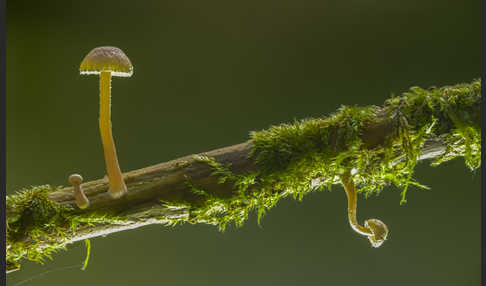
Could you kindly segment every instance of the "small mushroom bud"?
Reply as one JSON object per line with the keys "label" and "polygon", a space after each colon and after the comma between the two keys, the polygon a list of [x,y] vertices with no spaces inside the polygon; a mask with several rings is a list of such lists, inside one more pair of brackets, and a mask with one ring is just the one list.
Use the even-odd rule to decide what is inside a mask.
{"label": "small mushroom bud", "polygon": [[348,200],[348,216],[349,222],[352,228],[358,233],[362,235],[367,236],[372,246],[376,248],[380,247],[386,239],[388,234],[388,229],[386,225],[381,221],[377,219],[370,219],[366,220],[364,226],[359,225],[356,218],[357,208],[357,195],[353,179],[352,179],[349,171],[340,177],[343,184]]}
{"label": "small mushroom bud", "polygon": [[74,195],[76,202],[77,206],[81,209],[86,209],[89,205],[89,201],[85,194],[84,193],[81,187],[81,184],[83,180],[82,176],[78,174],[73,174],[69,176],[69,182],[73,185],[74,191]]}

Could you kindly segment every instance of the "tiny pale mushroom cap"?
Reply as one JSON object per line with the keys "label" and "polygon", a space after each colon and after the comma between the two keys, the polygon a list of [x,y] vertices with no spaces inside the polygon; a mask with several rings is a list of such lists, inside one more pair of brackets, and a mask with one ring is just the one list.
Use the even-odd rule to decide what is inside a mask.
{"label": "tiny pale mushroom cap", "polygon": [[132,76],[133,72],[133,67],[129,59],[122,50],[116,47],[107,46],[103,47],[99,47],[95,48],[89,52],[83,60],[80,66],[80,75],[98,75],[102,72],[111,72],[112,76],[123,77],[128,77]]}
{"label": "tiny pale mushroom cap", "polygon": [[73,174],[69,176],[69,182],[74,185],[78,185],[82,183],[83,179],[81,175],[77,174]]}
{"label": "tiny pale mushroom cap", "polygon": [[377,248],[381,246],[387,238],[388,232],[389,232],[387,227],[381,220],[375,219],[369,219],[365,221],[365,227],[371,230],[372,234],[372,235],[368,236],[368,238],[373,247]]}

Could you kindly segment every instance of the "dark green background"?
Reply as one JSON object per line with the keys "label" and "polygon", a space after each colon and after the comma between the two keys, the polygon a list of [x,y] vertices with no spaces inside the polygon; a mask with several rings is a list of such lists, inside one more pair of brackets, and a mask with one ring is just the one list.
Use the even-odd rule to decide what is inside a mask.
{"label": "dark green background", "polygon": [[[187,155],[247,141],[249,131],[296,119],[330,114],[342,104],[379,105],[393,93],[400,93],[415,85],[426,87],[468,82],[480,75],[480,1],[392,1],[388,0],[344,1],[15,1],[7,3],[7,189],[9,194],[23,187],[43,184],[66,185],[69,174],[79,171],[87,181],[104,177],[104,162],[98,127],[98,81],[96,77],[80,76],[78,70],[81,59],[94,47],[112,44],[124,50],[134,65],[134,77],[113,80],[112,118],[121,168],[128,171]],[[86,254],[82,242],[72,245],[43,265],[25,262],[22,270],[8,275],[8,286],[33,277],[25,285],[232,285],[480,285],[480,175],[467,170],[461,158],[434,168],[423,163],[418,166],[415,177],[432,191],[409,189],[407,205],[399,206],[400,190],[390,186],[378,197],[360,198],[358,215],[359,221],[372,217],[381,218],[390,228],[389,240],[380,249],[372,249],[367,240],[352,231],[346,219],[346,199],[341,187],[307,195],[302,202],[284,199],[264,217],[262,227],[257,227],[255,215],[240,229],[231,228],[223,234],[208,225],[186,225],[175,227],[151,226],[93,239],[91,259],[85,273],[78,269]]]}

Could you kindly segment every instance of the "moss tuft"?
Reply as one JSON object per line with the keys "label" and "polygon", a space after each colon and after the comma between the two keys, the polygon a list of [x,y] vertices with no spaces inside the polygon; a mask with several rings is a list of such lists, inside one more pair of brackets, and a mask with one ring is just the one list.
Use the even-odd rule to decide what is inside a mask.
{"label": "moss tuft", "polygon": [[48,185],[44,185],[22,190],[13,195],[7,196],[6,200],[7,220],[7,231],[6,235],[7,249],[6,255],[7,267],[11,272],[21,267],[19,263],[22,258],[29,260],[42,263],[47,258],[52,259],[52,254],[58,250],[65,249],[65,245],[68,236],[72,235],[79,227],[92,225],[96,223],[109,223],[120,222],[121,218],[105,213],[81,213],[77,210],[68,206],[59,204],[49,199],[48,194],[57,190]]}
{"label": "moss tuft", "polygon": [[[8,247],[6,259],[8,265],[18,265],[18,261],[24,257],[32,261],[43,262],[45,257],[51,258],[51,254],[63,246],[56,247],[54,242],[53,247],[40,248],[38,244],[39,240],[47,238],[53,242],[62,239],[64,235],[61,229],[70,223],[66,216],[72,209],[68,207],[57,204],[48,198],[48,193],[54,191],[49,185],[43,185],[23,190],[12,196],[7,196],[6,205],[8,215],[7,220],[7,243]],[[58,234],[52,238],[52,233]]]}

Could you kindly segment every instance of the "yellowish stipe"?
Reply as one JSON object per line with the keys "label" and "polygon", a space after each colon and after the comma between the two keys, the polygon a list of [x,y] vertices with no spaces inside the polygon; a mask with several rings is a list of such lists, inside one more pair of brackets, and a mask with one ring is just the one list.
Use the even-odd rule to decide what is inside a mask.
{"label": "yellowish stipe", "polygon": [[367,236],[373,235],[372,234],[371,230],[358,224],[356,216],[357,200],[357,195],[354,184],[349,172],[342,176],[342,181],[348,200],[348,216],[349,222],[351,226],[354,230],[360,234]]}
{"label": "yellowish stipe", "polygon": [[117,157],[116,150],[112,133],[111,122],[111,72],[100,72],[100,113],[99,124],[102,142],[103,144],[106,168],[109,181],[109,189],[110,195],[114,198],[118,198],[122,196],[127,192],[127,188],[123,180]]}

